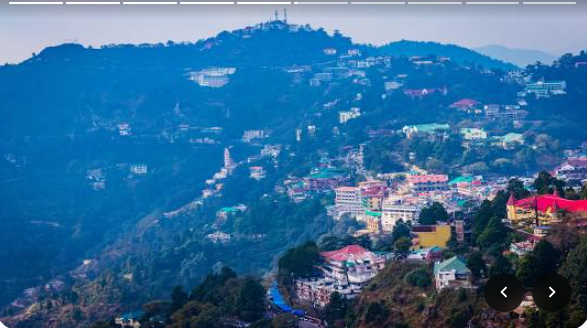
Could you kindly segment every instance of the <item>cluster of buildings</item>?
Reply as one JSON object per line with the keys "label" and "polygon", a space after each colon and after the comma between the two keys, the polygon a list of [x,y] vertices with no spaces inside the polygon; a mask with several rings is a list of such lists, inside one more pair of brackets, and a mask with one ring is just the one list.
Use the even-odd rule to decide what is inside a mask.
{"label": "cluster of buildings", "polygon": [[546,81],[542,80],[535,82],[529,82],[525,84],[525,94],[534,94],[538,98],[542,98],[549,97],[553,95],[562,95],[566,94],[566,81]]}
{"label": "cluster of buildings", "polygon": [[250,143],[252,141],[256,139],[261,139],[268,138],[270,134],[267,130],[262,129],[260,130],[247,130],[243,132],[242,141],[246,143]]}
{"label": "cluster of buildings", "polygon": [[470,229],[467,219],[456,218],[450,224],[440,223],[431,226],[419,225],[420,212],[435,202],[442,204],[449,213],[455,213],[466,201],[479,202],[490,196],[496,189],[489,185],[479,176],[472,177],[466,176],[458,177],[450,181],[447,175],[424,174],[416,172],[410,172],[406,178],[399,181],[370,180],[359,182],[357,186],[341,186],[334,189],[335,194],[334,205],[327,207],[327,213],[335,219],[339,219],[346,215],[352,217],[365,224],[365,229],[357,231],[356,234],[380,235],[392,232],[398,221],[412,222],[413,246],[415,250],[437,246],[442,248],[446,246],[452,234],[456,235],[458,241],[463,241],[470,236]]}
{"label": "cluster of buildings", "polygon": [[206,180],[206,184],[208,187],[202,191],[202,198],[205,199],[219,194],[223,190],[224,185],[221,181],[225,179],[232,174],[237,167],[238,167],[238,163],[234,161],[231,155],[229,148],[228,147],[224,149],[223,160],[223,166],[220,170],[215,173],[211,179]]}
{"label": "cluster of buildings", "polygon": [[348,122],[349,120],[357,118],[361,116],[361,112],[360,108],[356,107],[355,107],[353,108],[352,108],[348,111],[340,111],[339,114],[339,122],[340,124],[344,124]]}

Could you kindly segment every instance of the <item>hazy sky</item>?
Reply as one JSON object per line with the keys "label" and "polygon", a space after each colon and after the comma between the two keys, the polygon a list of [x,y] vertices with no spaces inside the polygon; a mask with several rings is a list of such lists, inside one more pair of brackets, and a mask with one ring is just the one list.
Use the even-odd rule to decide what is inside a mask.
{"label": "hazy sky", "polygon": [[[337,29],[361,43],[381,44],[402,39],[448,42],[470,47],[492,44],[501,44],[509,47],[539,49],[558,55],[569,51],[574,52],[587,47],[587,4],[547,6],[513,5],[506,6],[458,5],[433,6],[419,5],[287,5],[289,21],[296,23],[308,23],[315,27],[323,27],[330,31]],[[191,41],[212,36],[225,29],[230,30],[267,20],[273,15],[274,10],[286,6],[258,5],[171,5],[133,6],[127,5],[93,6],[60,5],[52,6],[19,6],[0,4],[0,63],[22,61],[45,47],[77,39],[81,44],[97,46],[110,43],[131,43],[177,41]]]}

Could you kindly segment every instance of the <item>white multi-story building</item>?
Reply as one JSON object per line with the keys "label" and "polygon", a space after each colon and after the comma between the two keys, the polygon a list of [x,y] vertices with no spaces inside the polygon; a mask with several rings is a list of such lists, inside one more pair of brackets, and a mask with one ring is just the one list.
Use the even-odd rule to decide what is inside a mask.
{"label": "white multi-story building", "polygon": [[322,276],[305,279],[296,279],[296,293],[297,297],[311,302],[316,305],[323,307],[329,303],[331,294],[336,291],[342,296],[348,299],[354,298],[359,295],[362,288],[385,267],[386,262],[389,258],[387,254],[374,253],[366,249],[359,245],[350,245],[341,249],[327,252],[319,253],[323,259],[323,264],[319,266]]}
{"label": "white multi-story building", "polygon": [[130,168],[131,173],[137,175],[144,175],[148,174],[148,166],[145,164],[134,164],[136,165],[131,165]]}
{"label": "white multi-story building", "polygon": [[254,139],[261,139],[265,138],[269,136],[268,132],[265,130],[247,130],[243,132],[242,140],[245,142],[250,142]]}
{"label": "white multi-story building", "polygon": [[397,221],[401,219],[405,222],[408,221],[416,222],[418,218],[422,208],[420,205],[407,203],[402,201],[401,199],[393,198],[388,198],[383,201],[382,206],[382,214],[381,219],[382,229],[384,232],[388,232],[392,231]]}
{"label": "white multi-story building", "polygon": [[340,124],[344,124],[348,122],[349,120],[357,118],[361,116],[361,113],[360,108],[355,107],[348,111],[343,111],[339,112],[339,122]]}
{"label": "white multi-story building", "polygon": [[230,67],[226,68],[222,67],[217,67],[213,68],[210,68],[195,72],[190,72],[190,80],[194,81],[199,85],[205,87],[212,87],[216,88],[225,86],[229,81],[229,76],[235,73],[237,69]]}
{"label": "white multi-story building", "polygon": [[486,133],[483,129],[475,128],[460,128],[459,133],[464,138],[462,139],[473,141],[478,140],[482,140],[487,139],[487,131]]}
{"label": "white multi-story building", "polygon": [[394,81],[388,81],[384,83],[384,85],[385,91],[389,92],[401,88],[403,85],[404,84],[400,81],[392,80]]}
{"label": "white multi-story building", "polygon": [[340,187],[335,189],[336,196],[335,199],[335,204],[337,211],[339,215],[346,213],[353,215],[362,215],[364,211],[361,193],[361,188],[357,187]]}
{"label": "white multi-story building", "polygon": [[534,93],[538,97],[548,97],[551,95],[556,95],[565,94],[566,85],[566,81],[540,81],[533,83],[527,83],[525,87],[526,93]]}
{"label": "white multi-story building", "polygon": [[254,166],[249,168],[250,170],[250,178],[257,180],[257,181],[262,179],[266,177],[266,172],[264,168],[260,166]]}
{"label": "white multi-story building", "polygon": [[261,156],[268,156],[276,158],[280,156],[279,155],[281,151],[281,145],[264,145],[260,152]]}

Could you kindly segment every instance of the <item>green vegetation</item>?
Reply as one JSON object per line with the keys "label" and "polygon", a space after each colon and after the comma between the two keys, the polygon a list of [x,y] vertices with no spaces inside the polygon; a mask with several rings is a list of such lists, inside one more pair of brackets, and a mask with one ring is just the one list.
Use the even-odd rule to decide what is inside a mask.
{"label": "green vegetation", "polygon": [[449,215],[442,204],[438,202],[434,202],[431,206],[425,208],[420,212],[419,219],[419,223],[423,225],[433,225],[438,222],[436,221],[447,222],[449,218]]}

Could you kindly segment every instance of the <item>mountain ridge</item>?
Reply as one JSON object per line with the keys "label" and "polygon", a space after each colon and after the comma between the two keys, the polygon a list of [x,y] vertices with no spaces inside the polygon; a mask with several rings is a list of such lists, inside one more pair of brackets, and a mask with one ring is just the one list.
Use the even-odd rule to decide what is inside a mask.
{"label": "mountain ridge", "polygon": [[526,67],[526,66],[537,62],[541,62],[545,64],[550,64],[559,58],[558,56],[539,50],[519,48],[511,48],[501,45],[494,44],[472,48],[474,50],[487,56],[515,64],[521,67]]}

